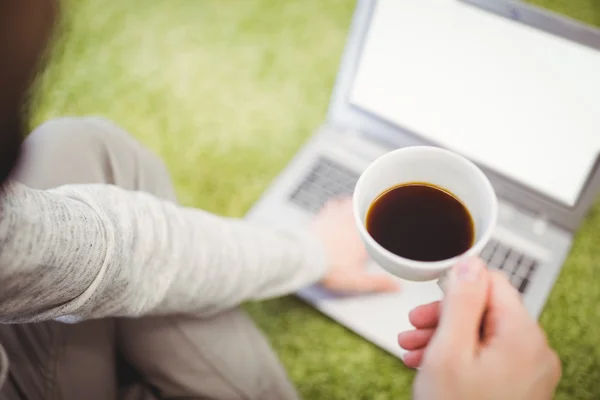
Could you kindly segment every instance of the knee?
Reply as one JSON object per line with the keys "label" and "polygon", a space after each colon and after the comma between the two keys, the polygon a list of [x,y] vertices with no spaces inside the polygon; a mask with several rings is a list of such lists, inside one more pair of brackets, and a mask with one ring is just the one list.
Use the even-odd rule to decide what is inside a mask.
{"label": "knee", "polygon": [[[71,158],[77,154],[82,154],[87,157],[92,157],[97,154],[110,153],[136,152],[142,150],[142,146],[127,132],[105,118],[99,117],[61,117],[48,120],[34,129],[24,142],[24,151],[43,150],[43,155],[55,157],[66,156]],[[159,162],[157,159],[150,162]]]}
{"label": "knee", "polygon": [[107,140],[100,130],[90,125],[84,118],[56,118],[48,121],[39,126],[27,137],[23,143],[20,160],[14,173],[15,179],[32,187],[40,189],[46,189],[67,184],[96,183],[110,183],[111,172],[110,165],[105,161],[109,159]]}
{"label": "knee", "polygon": [[60,117],[48,120],[37,127],[29,134],[23,143],[23,152],[28,153],[35,152],[37,156],[42,154],[46,156],[55,157],[72,154],[76,148],[78,153],[84,152],[88,148],[93,148],[97,149],[103,145],[104,138],[100,133],[83,118]]}
{"label": "knee", "polygon": [[143,146],[127,132],[108,120],[100,117],[63,117],[49,120],[38,127],[23,142],[21,165],[23,180],[27,184],[27,176],[36,175],[44,175],[44,171],[50,170],[61,173],[64,183],[108,183],[117,185],[126,189],[147,191],[165,197],[172,197],[172,190],[167,190],[163,193],[154,193],[158,188],[171,187],[164,181],[169,181],[168,174],[163,162],[154,154]]}

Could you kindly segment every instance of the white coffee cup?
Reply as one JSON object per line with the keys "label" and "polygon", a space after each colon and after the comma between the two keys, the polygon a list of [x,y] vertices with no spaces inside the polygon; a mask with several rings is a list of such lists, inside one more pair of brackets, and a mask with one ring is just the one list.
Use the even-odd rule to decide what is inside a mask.
{"label": "white coffee cup", "polygon": [[[361,175],[357,183],[353,197],[354,214],[361,237],[371,258],[383,268],[392,274],[403,279],[414,281],[426,281],[439,279],[455,264],[461,259],[479,254],[489,240],[496,225],[498,209],[497,199],[494,189],[485,175],[474,163],[456,153],[440,148],[423,146],[401,148],[387,153],[375,160]],[[416,261],[399,256],[387,250],[376,242],[366,229],[367,212],[374,201],[387,190],[396,186],[414,182],[429,183],[449,191],[462,201],[470,213],[473,220],[475,231],[475,239],[473,245],[464,253],[453,258],[432,262]]]}

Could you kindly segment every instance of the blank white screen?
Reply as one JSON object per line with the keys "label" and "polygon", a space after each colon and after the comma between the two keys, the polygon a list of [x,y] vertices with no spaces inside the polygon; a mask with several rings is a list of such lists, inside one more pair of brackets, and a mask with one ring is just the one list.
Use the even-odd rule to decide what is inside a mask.
{"label": "blank white screen", "polygon": [[365,110],[466,156],[504,175],[569,206],[574,206],[600,149],[600,52],[595,50],[478,9],[455,0],[380,0],[373,16],[350,97],[350,102]]}

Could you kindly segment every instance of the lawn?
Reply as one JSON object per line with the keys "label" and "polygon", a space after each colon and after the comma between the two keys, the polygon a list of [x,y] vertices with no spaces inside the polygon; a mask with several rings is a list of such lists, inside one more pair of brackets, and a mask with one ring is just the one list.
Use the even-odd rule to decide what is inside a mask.
{"label": "lawn", "polygon": [[[30,127],[54,116],[99,114],[118,122],[165,159],[174,180],[181,202],[225,215],[241,217],[323,119],[354,7],[352,0],[64,0],[64,14],[47,67],[36,84]],[[400,362],[293,298],[287,298],[246,306],[269,337],[305,399],[409,399],[413,372],[403,367]],[[564,363],[564,376],[558,391],[557,399],[600,399],[600,264],[600,207],[596,207],[580,230],[572,252],[540,320]],[[539,4],[600,25],[600,0],[535,0]]]}

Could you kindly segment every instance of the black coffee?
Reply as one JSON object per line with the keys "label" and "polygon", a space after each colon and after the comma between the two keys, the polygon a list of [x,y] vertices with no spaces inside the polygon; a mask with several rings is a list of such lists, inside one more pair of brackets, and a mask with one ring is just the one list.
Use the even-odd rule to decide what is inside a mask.
{"label": "black coffee", "polygon": [[451,193],[433,185],[422,183],[410,183],[394,187],[381,194],[371,205],[367,213],[366,224],[367,230],[375,241],[390,252],[402,257],[418,261],[438,261],[454,257],[465,252],[473,245],[474,237],[474,226],[471,215],[463,203]]}

